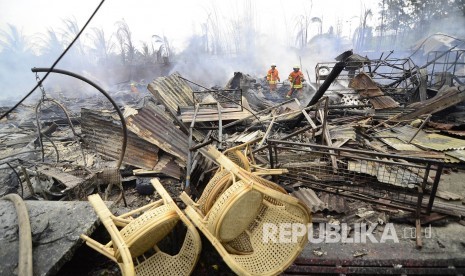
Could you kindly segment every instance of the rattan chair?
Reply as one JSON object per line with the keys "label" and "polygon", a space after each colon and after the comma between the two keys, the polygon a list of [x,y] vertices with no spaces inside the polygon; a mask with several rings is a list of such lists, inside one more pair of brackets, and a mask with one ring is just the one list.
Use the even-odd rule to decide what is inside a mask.
{"label": "rattan chair", "polygon": [[[98,194],[90,195],[88,199],[111,238],[110,242],[103,244],[85,235],[80,236],[90,247],[114,261],[120,266],[123,275],[189,275],[195,267],[201,250],[201,242],[200,237],[195,227],[178,207],[157,179],[153,179],[152,184],[162,199],[117,217],[112,214]],[[169,233],[180,219],[188,229],[180,252],[173,256],[161,251],[156,245]],[[136,219],[132,216],[141,213]]]}
{"label": "rattan chair", "polygon": [[217,179],[225,178],[228,173],[232,176],[232,182],[226,190],[220,194],[209,210],[205,213],[200,204],[195,202],[185,193],[181,193],[181,199],[187,206],[185,211],[188,216],[213,245],[231,269],[239,275],[276,275],[284,271],[295,260],[309,240],[306,235],[298,237],[294,242],[263,242],[264,227],[268,224],[278,226],[284,223],[299,223],[305,225],[311,222],[311,214],[307,207],[296,198],[286,194],[284,190],[276,184],[241,168],[211,146],[206,155],[218,162],[223,169],[216,173]]}

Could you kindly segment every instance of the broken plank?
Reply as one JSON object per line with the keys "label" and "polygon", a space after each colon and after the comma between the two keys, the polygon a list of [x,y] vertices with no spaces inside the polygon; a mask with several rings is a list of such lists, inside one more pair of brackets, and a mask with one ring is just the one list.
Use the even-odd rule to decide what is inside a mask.
{"label": "broken plank", "polygon": [[54,178],[60,182],[68,188],[66,189],[71,189],[76,187],[84,183],[87,179],[81,178],[78,177],[67,173],[55,167],[43,164],[37,166],[37,171],[47,176]]}

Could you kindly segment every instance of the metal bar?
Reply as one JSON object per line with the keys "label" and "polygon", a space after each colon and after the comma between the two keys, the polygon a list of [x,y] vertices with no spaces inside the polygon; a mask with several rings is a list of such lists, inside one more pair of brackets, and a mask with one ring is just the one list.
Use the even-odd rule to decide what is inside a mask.
{"label": "metal bar", "polygon": [[420,131],[430,119],[432,116],[433,115],[429,114],[428,115],[421,125],[420,126],[415,133],[410,139],[407,143],[408,144],[410,144],[412,141],[417,135]]}
{"label": "metal bar", "polygon": [[268,147],[267,145],[269,153],[270,167],[272,169],[274,169],[273,152],[272,152],[273,150],[272,145],[270,144],[268,144]]}
{"label": "metal bar", "polygon": [[310,129],[312,129],[312,127],[313,126],[309,125],[307,126],[306,126],[283,137],[280,139],[286,140],[294,136],[304,132]]}
{"label": "metal bar", "polygon": [[308,114],[306,110],[302,110],[302,112],[312,128],[315,129],[318,127],[316,125]]}
{"label": "metal bar", "polygon": [[272,119],[272,120],[269,125],[261,141],[259,142],[258,147],[261,147],[266,139],[267,139],[269,135],[274,124],[276,118],[275,117],[274,115]]}
{"label": "metal bar", "polygon": [[218,115],[218,132],[219,148],[222,148],[222,120],[221,107],[220,103],[217,103]]}
{"label": "metal bar", "polygon": [[[225,91],[228,92],[233,92],[241,90],[239,89],[222,89],[220,90],[209,90],[197,91],[193,91],[193,93],[212,93]],[[197,85],[203,88],[205,88],[200,85],[196,84]],[[179,77],[183,79],[185,78]]]}
{"label": "metal bar", "polygon": [[[318,89],[310,101],[307,105],[307,107],[311,106],[318,102],[320,99],[324,94],[331,84],[339,75],[345,67],[346,63],[345,61],[350,56],[346,56],[342,61],[337,62],[334,66],[331,71],[325,79],[323,83]],[[298,125],[302,120],[303,118],[303,114],[301,114],[297,119],[294,125],[294,127]]]}
{"label": "metal bar", "polygon": [[198,127],[195,129],[200,130],[216,130],[219,128],[217,127]]}
{"label": "metal bar", "polygon": [[205,146],[211,144],[216,139],[212,139],[212,138],[204,142],[198,144],[190,148],[189,147],[189,151],[195,151]]}
{"label": "metal bar", "polygon": [[[184,188],[184,189],[189,195],[190,191],[189,187],[190,185],[190,177],[192,165],[192,154],[190,150],[188,152],[186,168],[186,182]],[[189,135],[188,146],[189,150],[192,147],[193,131],[198,110],[199,110],[200,105],[196,103],[196,107],[194,112],[193,119],[189,128]]]}
{"label": "metal bar", "polygon": [[[320,183],[316,184],[309,182],[302,181],[301,179],[289,178],[300,181],[306,186],[310,188],[329,193],[340,195],[342,196],[360,200],[367,202],[370,202],[400,209],[412,212],[415,212],[415,209],[411,207],[405,206],[384,202],[380,202],[380,201],[364,197],[353,194],[355,191],[347,190],[343,190],[346,192],[342,194],[339,190],[334,190],[334,186],[329,185],[321,184]],[[327,189],[316,186],[317,185],[324,187],[330,188],[331,189]],[[407,204],[407,202],[398,202],[401,203]],[[340,189],[340,187],[337,188]],[[393,201],[395,200],[390,200]]]}
{"label": "metal bar", "polygon": [[[423,199],[423,196],[425,192],[426,185],[428,181],[429,172],[430,172],[431,165],[432,164],[428,163],[424,173],[423,181],[421,186],[419,189],[418,193],[418,197],[416,211],[416,245],[417,249],[421,249],[422,248],[421,229],[421,222],[420,218]],[[429,216],[429,212],[427,211],[427,212]]]}
{"label": "metal bar", "polygon": [[439,182],[442,172],[444,165],[443,163],[439,163],[437,169],[434,181],[432,187],[431,194],[430,192],[430,197],[427,208],[427,214],[431,214],[430,213],[432,209]]}
{"label": "metal bar", "polygon": [[[85,82],[97,89],[101,93],[108,99],[113,106],[117,113],[120,119],[122,126],[122,130],[123,138],[121,151],[119,160],[118,161],[117,167],[120,168],[123,161],[126,149],[127,141],[127,131],[126,122],[124,118],[123,114],[118,106],[115,101],[111,98],[109,94],[99,86],[90,80],[84,77],[69,71],[59,69],[45,68],[32,68],[31,71],[34,72],[49,72],[67,75],[76,78]],[[123,198],[125,201],[124,195]]]}
{"label": "metal bar", "polygon": [[[268,142],[270,143],[283,144],[301,146],[310,147],[314,147],[322,149],[331,150],[336,150],[354,153],[371,155],[381,157],[392,158],[396,159],[400,157],[398,155],[381,153],[373,152],[362,150],[345,148],[343,149],[326,146],[314,144],[306,143],[294,142],[279,140],[269,139]],[[443,164],[443,162],[437,160],[429,159],[414,157],[403,156],[399,159],[409,160],[415,162],[425,163],[429,162],[433,164]]]}
{"label": "metal bar", "polygon": [[[307,149],[298,149],[289,147],[277,146],[278,149],[282,149],[295,150],[313,153],[323,154],[337,156],[349,157],[350,158],[356,157],[357,159],[376,162],[379,163],[391,165],[399,165],[399,162],[389,161],[377,159],[369,158],[361,156],[355,156],[351,155],[343,154],[340,153],[340,148],[337,148],[333,147],[331,151],[328,152],[315,150],[311,149],[305,150]],[[425,167],[421,165],[412,164],[408,164],[409,167],[413,168],[417,168],[424,169]],[[402,157],[397,156],[397,158],[401,159]]]}
{"label": "metal bar", "polygon": [[21,197],[23,200],[24,196],[24,190],[23,183],[18,173],[14,167],[12,166],[7,162],[8,167],[12,170],[17,178],[20,185],[21,191]]}
{"label": "metal bar", "polygon": [[249,119],[253,117],[257,117],[258,114],[266,113],[267,112],[277,108],[295,100],[291,99],[279,104],[272,107],[267,108],[258,112],[243,118],[230,123],[223,126],[224,129],[228,128],[237,124],[241,122]]}
{"label": "metal bar", "polygon": [[[418,70],[412,70],[414,71],[409,71],[404,74],[400,79],[385,86],[386,87],[391,87],[398,84],[404,80],[410,77],[418,72]],[[434,62],[442,57],[447,54],[455,48],[458,46],[456,45],[443,53],[431,61],[427,63],[421,67],[417,68],[420,69],[426,68],[430,65],[434,63]]]}
{"label": "metal bar", "polygon": [[[41,146],[42,150],[42,161],[44,161],[44,149],[42,139],[41,127],[38,114],[38,108],[46,101],[52,102],[53,103],[61,109],[64,113],[67,119],[69,125],[72,131],[75,142],[79,145],[83,159],[84,166],[87,166],[87,163],[85,155],[81,144],[79,141],[79,139],[72,122],[70,118],[69,113],[63,105],[59,102],[53,99],[49,98],[42,98],[37,105],[35,110],[36,116],[36,120],[39,137],[39,142]],[[46,137],[45,134],[44,137]]]}
{"label": "metal bar", "polygon": [[21,166],[22,167],[20,167],[22,171],[25,176],[26,183],[29,189],[32,196],[36,195],[35,194],[32,184],[26,169],[25,168]]}

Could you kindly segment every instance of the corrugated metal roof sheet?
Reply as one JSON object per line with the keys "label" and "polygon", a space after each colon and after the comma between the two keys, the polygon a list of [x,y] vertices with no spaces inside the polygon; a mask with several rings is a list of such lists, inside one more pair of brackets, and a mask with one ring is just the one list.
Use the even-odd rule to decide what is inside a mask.
{"label": "corrugated metal roof sheet", "polygon": [[309,188],[301,188],[296,191],[292,192],[291,195],[300,199],[312,212],[313,213],[324,210],[326,207],[323,201],[321,201],[313,190]]}
{"label": "corrugated metal roof sheet", "polygon": [[[408,144],[405,142],[397,138],[378,138],[382,141],[393,148],[397,150],[404,151],[422,151],[421,149],[416,146],[412,144]],[[394,136],[396,134],[392,135],[389,131],[384,131],[376,134],[375,137],[381,137],[390,135]]]}
{"label": "corrugated metal roof sheet", "polygon": [[250,133],[246,133],[234,134],[229,137],[226,141],[231,142],[239,142],[246,143],[256,139],[259,137],[262,137],[264,133],[262,131],[258,130],[257,130]]}
{"label": "corrugated metal roof sheet", "polygon": [[165,155],[163,155],[160,159],[156,166],[153,169],[153,171],[165,174],[166,175],[170,176],[177,179],[180,179],[182,174],[181,172],[181,168],[177,162],[176,164],[175,158],[171,156]]}
{"label": "corrugated metal roof sheet", "polygon": [[440,111],[457,104],[465,100],[465,92],[460,90],[456,87],[446,87],[440,90],[437,95],[431,98],[424,101],[416,102],[409,105],[408,108],[414,108],[415,110],[398,118],[398,120],[406,120],[415,119],[422,115],[427,114],[433,114]]}
{"label": "corrugated metal roof sheet", "polygon": [[442,131],[450,134],[459,136],[464,137],[465,137],[465,130],[444,130]]}
{"label": "corrugated metal roof sheet", "polygon": [[349,139],[355,141],[356,139],[356,134],[355,129],[351,126],[340,126],[336,127],[333,127],[329,129],[331,139]]}
{"label": "corrugated metal roof sheet", "polygon": [[[409,144],[397,138],[377,138],[391,147],[399,151],[395,153],[401,156],[406,156],[423,158],[434,159],[443,159],[447,163],[457,163],[461,161],[451,156],[449,156],[444,153],[429,150],[429,151],[424,150],[412,144]],[[374,135],[376,137],[383,137],[384,135],[389,136],[396,135],[396,133],[391,132],[387,129],[386,131],[380,132]]]}
{"label": "corrugated metal roof sheet", "polygon": [[348,205],[344,197],[340,196],[330,193],[321,192],[319,198],[316,194],[312,189],[308,188],[300,188],[290,194],[298,198],[314,213],[325,210],[332,211],[339,213],[346,213],[349,209]]}
{"label": "corrugated metal roof sheet", "polygon": [[337,213],[347,213],[350,209],[349,205],[348,205],[345,197],[336,195],[337,194],[321,192],[320,194],[320,198],[325,204],[327,210],[328,208],[328,211],[333,211]]}
{"label": "corrugated metal roof sheet", "polygon": [[391,165],[386,165],[381,163],[363,160],[349,160],[348,165],[348,170],[358,173],[367,174],[377,177],[377,180],[380,182],[394,185],[404,187],[411,187],[411,184],[417,184],[422,183],[423,179],[419,175],[401,167],[401,165],[397,166]]}
{"label": "corrugated metal roof sheet", "polygon": [[[235,111],[231,112],[221,113],[221,120],[224,121],[238,120],[241,119],[248,117],[251,113],[245,110],[241,111]],[[218,113],[214,114],[197,114],[196,117],[195,121],[198,122],[217,122],[219,121],[219,117]],[[182,114],[178,117],[181,121],[185,123],[189,123],[192,122],[194,115],[193,113],[189,114]]]}
{"label": "corrugated metal roof sheet", "polygon": [[460,160],[464,162],[465,162],[465,150],[452,150],[454,151],[449,151],[445,152],[445,154],[451,156]]}
{"label": "corrugated metal roof sheet", "polygon": [[[111,113],[105,113],[82,108],[81,113],[81,126],[86,148],[94,150],[100,154],[115,160],[120,159],[121,146],[123,137],[121,127],[115,123]],[[127,146],[124,158],[122,162],[139,168],[150,170],[158,163],[158,147],[145,141],[130,131],[128,131],[128,137]]]}
{"label": "corrugated metal roof sheet", "polygon": [[193,97],[193,90],[186,81],[180,78],[180,74],[176,72],[169,76],[165,77],[160,77],[156,79],[148,85],[148,89],[155,97],[159,101],[166,107],[167,107],[172,114],[176,114],[179,106],[194,106]]}
{"label": "corrugated metal roof sheet", "polygon": [[399,103],[395,101],[389,96],[384,95],[384,94],[375,82],[365,73],[361,72],[350,81],[349,87],[357,91],[360,95],[362,99],[366,97],[375,109],[379,109],[394,108],[399,107]]}
{"label": "corrugated metal roof sheet", "polygon": [[371,104],[372,104],[374,109],[383,109],[394,108],[399,107],[399,103],[394,100],[389,96],[375,96],[377,97],[370,98],[368,99]]}
{"label": "corrugated metal roof sheet", "polygon": [[170,121],[165,118],[160,110],[148,105],[134,112],[129,113],[129,115],[126,119],[128,129],[146,141],[155,145],[164,151],[177,157],[184,163],[186,163],[188,147],[188,137]]}
{"label": "corrugated metal roof sheet", "polygon": [[[188,131],[187,127],[177,118],[178,107],[183,107],[194,106],[193,95],[193,90],[185,80],[181,78],[180,74],[176,72],[166,77],[159,77],[149,84],[147,88],[162,105],[167,108],[167,110],[174,120],[178,120],[180,127],[184,129],[187,134]],[[198,141],[202,141],[205,136],[201,131],[194,129],[193,136]]]}
{"label": "corrugated metal roof sheet", "polygon": [[[418,146],[439,151],[443,151],[457,149],[465,149],[465,140],[459,139],[438,134],[434,133],[427,133],[422,130],[420,130],[411,143]],[[396,135],[393,135],[406,142],[408,142],[418,129],[412,127],[408,125],[392,128]]]}

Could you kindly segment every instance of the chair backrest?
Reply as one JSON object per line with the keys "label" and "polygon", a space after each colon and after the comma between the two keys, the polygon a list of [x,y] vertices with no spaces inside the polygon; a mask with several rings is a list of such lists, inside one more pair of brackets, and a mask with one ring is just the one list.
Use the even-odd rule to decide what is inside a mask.
{"label": "chair backrest", "polygon": [[232,161],[240,167],[247,171],[249,171],[251,170],[250,165],[250,163],[246,156],[238,149],[234,149],[236,150],[228,150],[224,152],[225,157],[226,156]]}
{"label": "chair backrest", "polygon": [[207,184],[204,189],[201,196],[197,201],[199,208],[203,214],[207,214],[211,207],[219,196],[222,193],[229,187],[232,182],[232,175],[226,170],[218,170],[213,176]]}
{"label": "chair backrest", "polygon": [[253,189],[252,186],[241,181],[237,181],[223,193],[222,193],[209,212],[207,220],[207,227],[212,234],[219,240],[222,242],[227,242],[233,240],[246,230],[249,226],[254,221],[258,214],[262,205],[263,197],[262,193]]}
{"label": "chair backrest", "polygon": [[[127,225],[121,229],[120,233],[124,240],[133,258],[135,258],[141,255],[151,249],[168,234],[170,233],[178,221],[179,217],[176,212],[168,205],[163,205],[147,211],[132,221]],[[119,250],[115,250],[115,257],[118,261],[120,257]]]}

